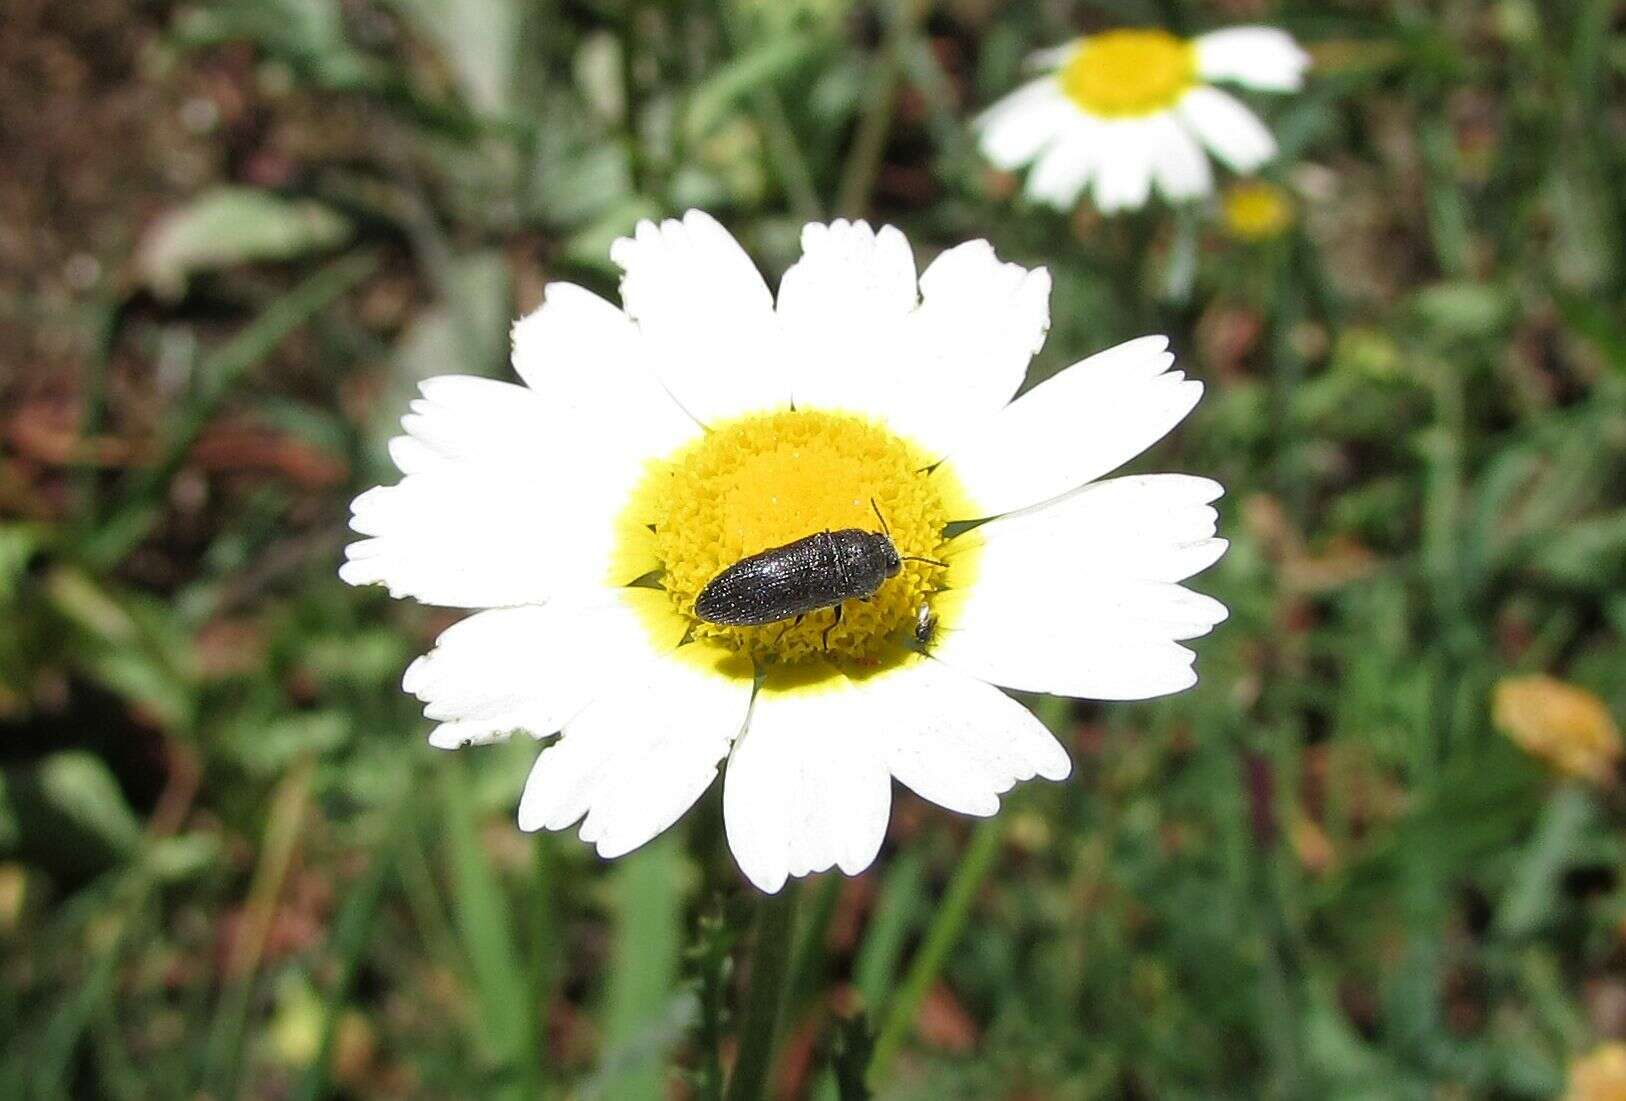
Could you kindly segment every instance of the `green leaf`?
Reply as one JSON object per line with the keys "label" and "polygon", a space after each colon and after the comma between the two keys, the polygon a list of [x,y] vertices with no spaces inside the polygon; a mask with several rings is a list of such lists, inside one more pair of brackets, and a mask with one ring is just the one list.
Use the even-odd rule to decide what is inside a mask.
{"label": "green leaf", "polygon": [[100,583],[92,574],[61,565],[48,573],[44,587],[54,610],[76,629],[69,642],[69,660],[86,676],[124,698],[137,702],[151,710],[158,720],[174,731],[190,730],[197,706],[197,680],[191,644],[180,623],[163,603],[145,594],[118,590]]}
{"label": "green leaf", "polygon": [[346,38],[339,0],[218,0],[213,5],[188,9],[176,20],[176,35],[186,45],[201,48],[244,37],[289,61],[305,66],[327,81],[343,84],[355,81],[372,67],[372,60],[352,49]]}
{"label": "green leaf", "polygon": [[1537,573],[1567,585],[1588,589],[1605,590],[1618,584],[1626,570],[1626,511],[1573,522],[1554,532],[1534,555],[1531,566]]}
{"label": "green leaf", "polygon": [[696,88],[690,97],[683,118],[683,129],[686,139],[694,143],[704,137],[720,122],[735,103],[749,93],[772,82],[802,64],[814,51],[815,43],[809,36],[789,35],[782,38],[771,39],[716,70]]}
{"label": "green leaf", "polygon": [[521,1097],[516,1078],[523,1062],[533,1056],[526,1038],[533,1016],[508,903],[495,867],[480,843],[476,815],[467,770],[455,759],[442,766],[444,791],[443,820],[451,875],[453,911],[456,927],[469,962],[478,1004],[475,1036],[504,1079],[515,1078],[516,1086],[493,1093],[497,1098]]}
{"label": "green leaf", "polygon": [[305,754],[321,755],[330,753],[347,743],[352,736],[354,723],[349,713],[336,709],[282,715],[266,714],[256,709],[246,713],[224,731],[219,745],[247,772],[271,778]]}
{"label": "green leaf", "polygon": [[516,99],[516,79],[522,24],[521,8],[517,0],[388,0],[435,44],[454,74],[464,97],[475,110],[502,117],[512,112]]}
{"label": "green leaf", "polygon": [[677,1000],[678,965],[681,953],[685,871],[675,837],[669,834],[622,860],[611,883],[615,936],[609,986],[605,996],[602,1021],[606,1054],[596,1082],[599,1097],[657,1100],[666,1096],[665,1052],[682,1036],[670,1026],[675,1016],[692,1016],[698,1007],[691,994]]}
{"label": "green leaf", "polygon": [[43,805],[74,830],[88,835],[112,852],[132,853],[140,842],[141,826],[116,779],[102,759],[87,751],[67,750],[53,754],[40,763],[34,777],[36,792]]}
{"label": "green leaf", "polygon": [[1555,793],[1542,812],[1534,834],[1520,855],[1513,880],[1498,905],[1494,925],[1499,934],[1513,939],[1528,936],[1550,919],[1562,897],[1558,880],[1572,861],[1595,817],[1592,799],[1583,789],[1568,785]]}
{"label": "green leaf", "polygon": [[924,909],[924,864],[919,851],[901,853],[886,872],[881,892],[854,964],[854,984],[863,996],[865,1009],[875,1018],[882,1018],[890,994],[896,989],[899,965],[907,939],[916,929]]}
{"label": "green leaf", "polygon": [[330,250],[350,241],[354,229],[346,217],[315,201],[285,198],[263,190],[237,186],[222,186],[211,189],[163,216],[146,235],[137,254],[137,266],[143,280],[160,296],[174,299],[184,293],[188,279],[196,273],[255,262],[278,261]]}

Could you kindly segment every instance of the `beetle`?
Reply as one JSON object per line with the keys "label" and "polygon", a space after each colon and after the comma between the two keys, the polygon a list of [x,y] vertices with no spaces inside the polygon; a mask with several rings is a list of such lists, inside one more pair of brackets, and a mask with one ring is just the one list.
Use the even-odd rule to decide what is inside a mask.
{"label": "beetle", "polygon": [[785,620],[799,620],[811,612],[834,607],[831,625],[824,632],[826,649],[830,630],[841,620],[841,605],[848,599],[870,599],[886,580],[899,574],[904,561],[916,560],[946,566],[937,560],[900,555],[891,539],[884,519],[875,505],[883,531],[871,532],[856,528],[817,532],[787,544],[752,554],[723,569],[702,588],[695,601],[695,616],[705,621],[726,626],[761,626]]}

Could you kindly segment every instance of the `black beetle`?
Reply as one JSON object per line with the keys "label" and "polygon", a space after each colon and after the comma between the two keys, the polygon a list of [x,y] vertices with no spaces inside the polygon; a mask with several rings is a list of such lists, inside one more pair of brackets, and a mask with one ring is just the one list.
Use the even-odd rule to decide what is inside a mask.
{"label": "black beetle", "polygon": [[719,572],[697,595],[694,614],[708,622],[731,626],[762,626],[840,604],[847,599],[872,597],[884,581],[900,572],[902,560],[888,536],[854,528],[818,532],[785,545],[748,556]]}
{"label": "black beetle", "polygon": [[944,565],[936,560],[899,555],[882,518],[882,533],[853,528],[818,532],[785,545],[752,554],[723,569],[704,586],[695,600],[695,614],[704,621],[727,626],[760,626],[802,616],[827,607],[835,607],[835,615],[825,635],[840,621],[841,604],[848,599],[870,599],[886,580],[898,574],[905,559]]}

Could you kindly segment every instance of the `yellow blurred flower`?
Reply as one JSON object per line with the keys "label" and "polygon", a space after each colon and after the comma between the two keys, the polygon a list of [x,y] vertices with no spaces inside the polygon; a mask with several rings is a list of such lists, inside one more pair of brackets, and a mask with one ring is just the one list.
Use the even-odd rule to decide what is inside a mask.
{"label": "yellow blurred flower", "polygon": [[320,1050],[325,1011],[321,999],[304,979],[290,976],[279,982],[275,998],[275,1008],[266,1035],[272,1052],[277,1061],[290,1066],[305,1066],[314,1061]]}
{"label": "yellow blurred flower", "polygon": [[1544,675],[1504,678],[1494,687],[1492,715],[1495,725],[1525,751],[1544,760],[1563,773],[1600,784],[1609,783],[1623,751],[1619,730],[1604,703],[1591,692]]}
{"label": "yellow blurred flower", "polygon": [[1601,1045],[1571,1064],[1568,1087],[1562,1101],[1626,1101],[1626,1043],[1612,1041]]}
{"label": "yellow blurred flower", "polygon": [[22,865],[14,863],[0,864],[0,935],[7,935],[13,932],[19,924],[27,898],[27,876]]}
{"label": "yellow blurred flower", "polygon": [[1235,183],[1226,189],[1222,202],[1224,224],[1228,233],[1239,240],[1257,242],[1273,239],[1283,234],[1292,226],[1295,216],[1295,205],[1292,197],[1285,189],[1264,180],[1252,179]]}

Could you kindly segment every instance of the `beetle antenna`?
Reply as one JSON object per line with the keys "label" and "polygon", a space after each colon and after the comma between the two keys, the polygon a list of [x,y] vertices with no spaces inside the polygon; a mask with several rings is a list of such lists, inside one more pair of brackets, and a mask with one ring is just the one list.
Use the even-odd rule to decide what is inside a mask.
{"label": "beetle antenna", "polygon": [[900,556],[902,561],[916,561],[926,563],[943,568],[948,568],[949,564],[942,561],[930,558],[918,556]]}
{"label": "beetle antenna", "polygon": [[881,524],[883,533],[890,539],[890,530],[879,508],[875,498],[872,495],[871,499],[872,508]]}

